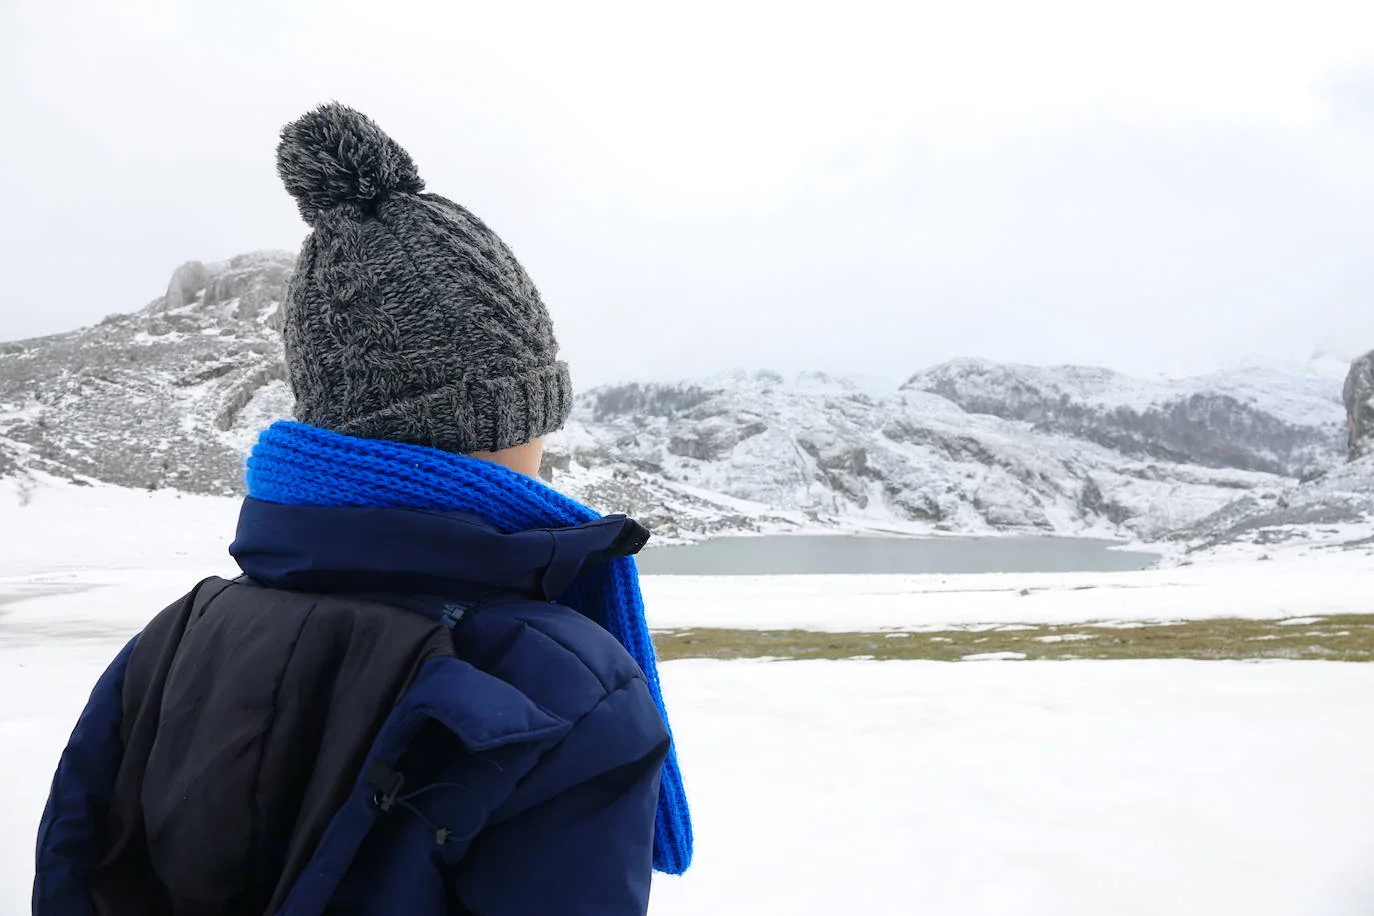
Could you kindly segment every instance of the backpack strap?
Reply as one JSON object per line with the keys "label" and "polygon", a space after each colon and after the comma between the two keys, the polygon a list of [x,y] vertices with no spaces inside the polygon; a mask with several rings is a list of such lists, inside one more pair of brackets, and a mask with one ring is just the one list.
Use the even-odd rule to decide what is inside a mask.
{"label": "backpack strap", "polygon": [[[514,687],[455,658],[436,658],[426,662],[416,680],[381,728],[346,802],[339,808],[306,867],[291,888],[276,916],[320,916],[339,891],[350,897],[367,876],[349,874],[366,837],[386,817],[415,817],[427,827],[437,863],[454,866],[484,825],[493,800],[505,797],[548,748],[566,736],[573,724],[537,706]],[[413,785],[404,771],[404,757],[427,723],[435,723],[455,736],[466,750],[467,777],[460,780]],[[455,818],[454,805],[444,803],[443,794],[467,793],[467,803],[459,807],[468,816]],[[496,752],[502,764],[481,758]],[[434,880],[443,882],[443,874],[436,872]]]}

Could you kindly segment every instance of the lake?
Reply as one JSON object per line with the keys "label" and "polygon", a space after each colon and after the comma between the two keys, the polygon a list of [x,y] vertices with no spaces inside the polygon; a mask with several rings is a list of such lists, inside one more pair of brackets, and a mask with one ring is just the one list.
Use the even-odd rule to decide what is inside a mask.
{"label": "lake", "polygon": [[655,575],[918,574],[1029,573],[1128,571],[1148,569],[1157,561],[1158,555],[1139,551],[1114,550],[1115,542],[1095,539],[1042,537],[963,537],[917,538],[827,535],[786,535],[720,538],[689,545],[646,549],[638,558],[642,573]]}

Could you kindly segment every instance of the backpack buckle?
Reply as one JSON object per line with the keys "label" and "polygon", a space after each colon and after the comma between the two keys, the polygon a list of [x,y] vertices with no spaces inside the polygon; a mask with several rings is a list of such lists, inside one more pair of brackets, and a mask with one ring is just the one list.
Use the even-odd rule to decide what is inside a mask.
{"label": "backpack buckle", "polygon": [[364,783],[374,790],[373,804],[382,812],[388,812],[394,807],[400,794],[404,790],[405,779],[402,773],[380,761],[374,760],[369,765],[364,778]]}

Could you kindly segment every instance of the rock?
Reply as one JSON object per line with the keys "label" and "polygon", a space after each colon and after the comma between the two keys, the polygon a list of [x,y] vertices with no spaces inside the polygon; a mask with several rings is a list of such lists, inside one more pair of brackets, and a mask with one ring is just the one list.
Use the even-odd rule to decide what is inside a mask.
{"label": "rock", "polygon": [[1080,504],[1085,512],[1097,514],[1114,524],[1121,524],[1129,520],[1132,514],[1130,510],[1105,498],[1100,487],[1092,477],[1087,477],[1083,484],[1080,499]]}
{"label": "rock", "polygon": [[867,448],[841,438],[832,429],[813,429],[801,432],[796,438],[797,445],[814,460],[818,473],[828,486],[851,501],[860,509],[866,509],[870,503],[865,480],[875,477],[870,468]]}
{"label": "rock", "polygon": [[937,498],[932,494],[922,489],[909,489],[891,482],[884,487],[885,494],[890,504],[895,508],[908,520],[938,523],[944,520],[944,513]]}
{"label": "rock", "polygon": [[557,475],[567,472],[571,466],[571,459],[568,454],[546,449],[541,457],[539,472],[540,479],[547,483],[552,484],[556,481]]}
{"label": "rock", "polygon": [[1348,459],[1354,461],[1374,453],[1374,350],[1354,361],[1345,382],[1343,392],[1348,424]]}
{"label": "rock", "polygon": [[195,301],[211,280],[211,274],[205,264],[199,261],[191,261],[182,265],[175,270],[169,283],[161,305],[162,310],[179,309]]}
{"label": "rock", "polygon": [[698,421],[672,436],[668,443],[668,453],[701,461],[712,461],[720,459],[727,455],[741,442],[767,431],[767,425],[759,417],[746,415],[715,415]]}
{"label": "rock", "polygon": [[215,424],[218,429],[226,432],[232,429],[250,403],[265,389],[274,382],[285,382],[285,366],[283,362],[273,361],[254,370],[239,380],[225,393],[220,411],[216,417]]}

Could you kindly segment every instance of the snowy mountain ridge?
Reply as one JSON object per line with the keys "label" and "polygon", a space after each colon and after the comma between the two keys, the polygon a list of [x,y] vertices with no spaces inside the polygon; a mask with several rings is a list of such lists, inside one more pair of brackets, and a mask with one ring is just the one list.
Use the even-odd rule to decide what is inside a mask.
{"label": "snowy mountain ridge", "polygon": [[1188,379],[1148,382],[1100,368],[1063,367],[1051,369],[999,364],[981,360],[959,360],[916,374],[903,388],[940,394],[972,413],[986,413],[1095,442],[1123,453],[1215,467],[1235,467],[1293,477],[1305,476],[1328,465],[1332,454],[1339,451],[1345,412],[1338,379],[1325,364],[1314,364],[1295,372],[1249,366]]}
{"label": "snowy mountain ridge", "polygon": [[[960,360],[917,373],[904,384],[809,373],[788,380],[773,372],[737,372],[693,382],[614,384],[583,393],[567,429],[551,439],[543,473],[558,487],[594,505],[639,515],[666,537],[692,538],[722,532],[826,527],[965,533],[1016,531],[1154,539],[1214,516],[1241,498],[1272,505],[1301,476],[1316,476],[1343,461],[1346,431],[1340,379],[1323,363],[1294,370],[1270,367],[1231,370],[1196,379],[1144,382],[1103,369],[1008,366],[979,360]],[[214,264],[190,263],[176,270],[165,293],[138,313],[113,315],[92,328],[0,346],[0,472],[217,494],[237,493],[243,455],[259,429],[291,410],[277,325],[293,255],[261,251]]]}
{"label": "snowy mountain ridge", "polygon": [[1253,361],[1194,375],[1139,378],[1101,367],[1065,366],[1045,367],[969,358],[954,360],[917,374],[906,381],[908,387],[920,387],[923,380],[951,375],[962,376],[970,388],[975,377],[989,378],[1000,374],[1015,377],[1022,383],[1064,395],[1076,401],[1112,408],[1123,407],[1141,412],[1165,402],[1201,393],[1228,395],[1294,425],[1318,426],[1330,422],[1332,405],[1342,406],[1339,384],[1349,370],[1350,360],[1333,360],[1320,353],[1305,361]]}

